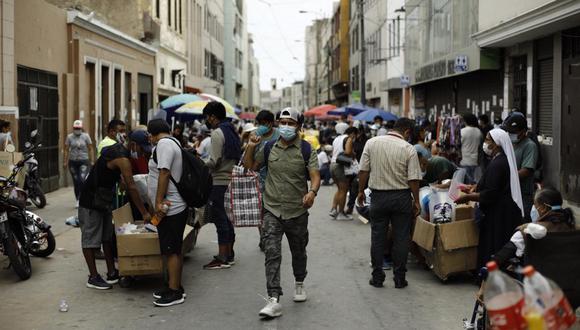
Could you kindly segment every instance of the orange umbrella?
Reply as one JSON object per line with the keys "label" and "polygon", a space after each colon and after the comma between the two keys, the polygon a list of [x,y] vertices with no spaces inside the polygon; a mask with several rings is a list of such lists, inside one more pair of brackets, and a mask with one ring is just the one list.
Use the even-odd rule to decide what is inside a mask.
{"label": "orange umbrella", "polygon": [[304,116],[307,117],[317,117],[327,115],[328,112],[337,108],[336,107],[335,105],[324,104],[310,109],[305,112],[304,111]]}

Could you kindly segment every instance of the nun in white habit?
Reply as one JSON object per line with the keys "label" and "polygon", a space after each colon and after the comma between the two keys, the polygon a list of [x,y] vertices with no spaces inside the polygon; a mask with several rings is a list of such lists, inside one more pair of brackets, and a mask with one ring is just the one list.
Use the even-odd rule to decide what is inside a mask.
{"label": "nun in white habit", "polygon": [[491,160],[482,177],[473,191],[459,198],[456,202],[463,203],[474,201],[479,203],[479,225],[480,229],[478,253],[478,267],[484,266],[487,261],[491,260],[491,256],[501,249],[510,239],[517,227],[523,223],[523,207],[516,160],[512,145],[508,133],[500,129],[492,129],[486,137],[483,146],[483,151]]}

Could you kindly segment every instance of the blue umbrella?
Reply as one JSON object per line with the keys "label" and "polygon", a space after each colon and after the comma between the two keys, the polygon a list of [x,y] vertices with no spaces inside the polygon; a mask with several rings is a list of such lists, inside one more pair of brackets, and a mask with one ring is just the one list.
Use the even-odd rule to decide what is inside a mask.
{"label": "blue umbrella", "polygon": [[355,103],[350,105],[339,108],[328,112],[328,114],[333,115],[356,115],[372,108],[365,106],[360,103]]}
{"label": "blue umbrella", "polygon": [[353,121],[354,120],[369,122],[373,122],[375,117],[378,116],[382,117],[384,121],[396,120],[399,118],[393,114],[389,112],[377,109],[370,109],[368,110],[363,112],[353,117]]}
{"label": "blue umbrella", "polygon": [[194,94],[179,94],[171,96],[164,100],[160,103],[160,107],[165,110],[174,110],[179,107],[183,105],[194,101],[203,100],[203,98],[198,95]]}

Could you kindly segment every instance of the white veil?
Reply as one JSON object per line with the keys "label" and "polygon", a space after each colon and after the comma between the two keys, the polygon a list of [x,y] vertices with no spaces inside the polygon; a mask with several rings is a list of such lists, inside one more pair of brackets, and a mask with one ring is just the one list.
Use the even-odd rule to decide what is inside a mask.
{"label": "white veil", "polygon": [[495,143],[501,147],[508,160],[510,171],[510,180],[511,194],[512,198],[517,205],[520,209],[523,217],[524,215],[524,211],[521,192],[518,170],[516,159],[512,143],[509,137],[508,133],[501,129],[494,129],[490,131],[490,134]]}

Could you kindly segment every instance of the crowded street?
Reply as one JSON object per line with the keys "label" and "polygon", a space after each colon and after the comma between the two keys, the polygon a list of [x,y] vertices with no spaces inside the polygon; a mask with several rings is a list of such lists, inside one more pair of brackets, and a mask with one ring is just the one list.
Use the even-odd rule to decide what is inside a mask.
{"label": "crowded street", "polygon": [[0,0],[0,330],[69,329],[253,329],[356,330],[368,329],[580,330],[580,84],[580,0]]}
{"label": "crowded street", "polygon": [[[33,258],[34,280],[19,282],[12,272],[4,270],[0,273],[0,286],[5,303],[0,309],[1,329],[271,329],[459,329],[462,324],[462,319],[469,316],[473,307],[476,288],[471,276],[459,276],[444,283],[431,273],[411,263],[408,272],[409,286],[406,290],[395,290],[389,276],[383,289],[378,290],[368,285],[369,263],[369,227],[358,220],[338,222],[330,219],[327,214],[333,187],[323,187],[311,212],[310,221],[311,238],[308,249],[309,264],[308,285],[310,297],[307,303],[294,303],[290,294],[293,284],[290,254],[285,252],[281,269],[282,286],[290,293],[282,297],[285,315],[278,319],[263,322],[256,316],[263,303],[264,254],[258,249],[258,234],[256,228],[248,228],[237,231],[236,255],[239,262],[230,269],[211,271],[201,269],[203,262],[215,252],[215,230],[211,224],[202,228],[197,245],[185,258],[183,280],[188,296],[184,304],[164,309],[153,308],[151,293],[159,283],[158,278],[142,278],[131,288],[116,287],[107,291],[88,290],[82,283],[86,272],[79,249],[80,239],[79,229],[66,226],[59,220],[74,214],[75,208],[61,206],[70,199],[71,190],[67,189],[49,195],[50,204],[38,214],[53,220],[57,241],[57,251],[48,259]],[[67,313],[59,312],[59,303],[64,298],[70,306]],[[6,268],[7,260],[2,258],[2,268]]]}

